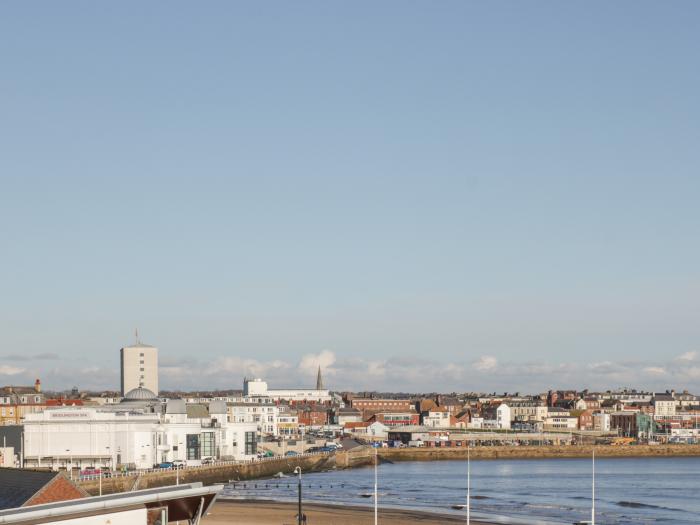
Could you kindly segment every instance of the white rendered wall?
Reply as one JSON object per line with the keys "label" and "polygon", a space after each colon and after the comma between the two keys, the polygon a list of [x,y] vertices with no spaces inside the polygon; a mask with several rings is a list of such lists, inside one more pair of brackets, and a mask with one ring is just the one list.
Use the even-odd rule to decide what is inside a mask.
{"label": "white rendered wall", "polygon": [[114,512],[97,516],[90,516],[54,522],[63,525],[147,525],[147,508],[140,509],[118,512]]}

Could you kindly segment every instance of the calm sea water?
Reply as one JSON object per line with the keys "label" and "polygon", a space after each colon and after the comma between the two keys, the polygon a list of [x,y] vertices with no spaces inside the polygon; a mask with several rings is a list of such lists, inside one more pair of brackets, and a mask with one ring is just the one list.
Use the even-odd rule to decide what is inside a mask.
{"label": "calm sea water", "polygon": [[[583,459],[547,459],[543,460],[504,460],[472,461],[472,517],[507,523],[549,524],[590,519],[591,461]],[[611,459],[599,458],[596,462],[596,524],[618,525],[659,523],[673,525],[700,525],[700,458],[677,458]],[[432,462],[403,462],[379,465],[379,507],[407,508],[465,515],[465,511],[452,510],[451,506],[466,503],[466,461],[436,461]],[[362,496],[373,492],[373,468],[359,469],[308,474],[303,476],[304,501],[358,505],[371,505],[374,500]],[[292,501],[296,499],[296,478],[289,477],[284,479],[261,480],[227,486],[222,496],[233,498],[253,498]]]}

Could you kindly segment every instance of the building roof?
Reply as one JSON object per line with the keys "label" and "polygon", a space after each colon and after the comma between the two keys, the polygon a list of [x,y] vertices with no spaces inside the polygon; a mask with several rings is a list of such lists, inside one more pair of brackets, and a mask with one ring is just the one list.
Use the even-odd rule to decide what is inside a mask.
{"label": "building roof", "polygon": [[187,414],[186,406],[186,402],[182,399],[168,399],[166,406],[166,414]]}
{"label": "building roof", "polygon": [[138,387],[133,389],[126,393],[124,401],[146,401],[157,400],[157,395],[148,389],[143,387]]}
{"label": "building roof", "polygon": [[433,409],[433,408],[437,406],[437,405],[434,400],[430,399],[424,399],[420,401],[419,408],[420,412],[426,412]]}
{"label": "building roof", "polygon": [[45,403],[47,407],[75,406],[84,406],[83,400],[77,399],[47,399]]}
{"label": "building roof", "polygon": [[670,394],[662,393],[658,393],[654,394],[653,399],[655,402],[658,401],[675,401],[674,397]]}
{"label": "building roof", "polygon": [[190,404],[186,406],[186,410],[187,418],[191,419],[204,418],[209,418],[210,416],[206,406],[198,404]]}
{"label": "building roof", "polygon": [[369,426],[371,424],[368,422],[348,422],[344,424],[344,428],[346,429],[365,428]]}
{"label": "building roof", "polygon": [[14,386],[11,385],[0,388],[0,392],[6,395],[9,394],[34,394],[41,395],[41,392],[38,392],[34,386]]}
{"label": "building roof", "polygon": [[0,468],[0,510],[14,508],[23,506],[45,487],[59,477],[66,477],[61,473],[47,470],[29,469]]}
{"label": "building roof", "polygon": [[193,520],[200,514],[205,516],[218,495],[223,488],[222,484],[203,487],[201,482],[186,485],[180,485],[156,488],[45,504],[28,507],[0,510],[0,524],[20,524],[33,525],[37,523],[60,523],[71,518],[100,515],[132,509],[136,507],[156,508],[167,507],[169,522]]}

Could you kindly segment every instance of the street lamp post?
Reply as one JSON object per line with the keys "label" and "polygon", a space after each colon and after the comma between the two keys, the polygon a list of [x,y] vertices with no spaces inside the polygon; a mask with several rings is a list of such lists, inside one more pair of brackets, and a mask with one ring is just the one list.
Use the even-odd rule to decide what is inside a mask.
{"label": "street lamp post", "polygon": [[67,454],[68,452],[69,458],[69,469],[70,467],[69,475],[71,480],[73,479],[72,457],[71,451],[70,449],[66,449]]}
{"label": "street lamp post", "polygon": [[[104,466],[100,468],[99,477],[99,496],[103,495],[102,494],[102,482]],[[108,457],[108,462],[110,458],[109,453],[110,447],[106,445],[106,449]]]}
{"label": "street lamp post", "polygon": [[297,466],[294,470],[294,473],[298,475],[298,512],[297,521],[298,525],[302,525],[303,514],[302,513],[302,481],[301,476],[302,472],[301,467]]}

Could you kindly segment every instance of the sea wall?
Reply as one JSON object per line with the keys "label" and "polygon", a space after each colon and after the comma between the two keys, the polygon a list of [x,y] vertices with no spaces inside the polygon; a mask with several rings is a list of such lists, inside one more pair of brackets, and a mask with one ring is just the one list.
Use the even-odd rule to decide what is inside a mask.
{"label": "sea wall", "polygon": [[[205,484],[225,483],[231,480],[244,480],[270,477],[280,472],[287,474],[292,474],[297,465],[305,472],[321,471],[335,468],[336,464],[335,454],[317,454],[312,456],[275,458],[245,463],[218,464],[175,470],[165,470],[142,473],[138,475],[122,476],[116,476],[102,480],[102,493],[106,494],[173,485],[177,482],[184,483],[201,482]],[[78,481],[80,486],[93,496],[99,493],[99,480],[91,480]]]}
{"label": "sea wall", "polygon": [[[471,448],[470,454],[473,459],[522,459],[569,458],[590,457],[594,448],[597,457],[665,457],[674,456],[679,457],[700,456],[700,445],[631,445],[623,446],[601,445],[593,445],[573,446],[488,446]],[[467,459],[467,450],[463,447],[444,448],[384,448],[378,449],[378,455],[385,460],[394,461],[421,461],[451,459]],[[357,451],[358,456],[367,456],[368,452]],[[354,461],[360,461],[359,457]]]}

